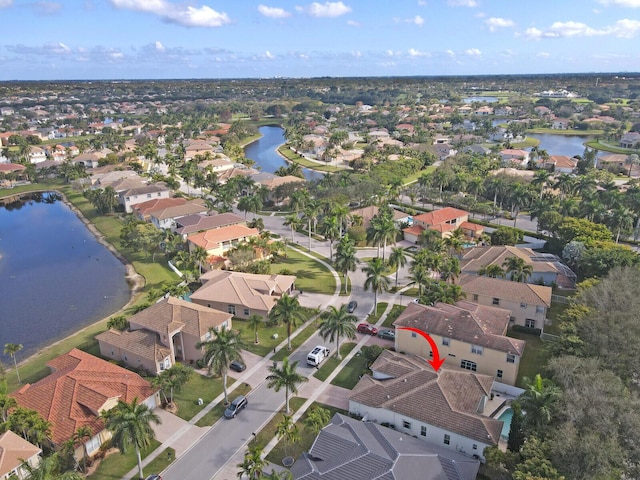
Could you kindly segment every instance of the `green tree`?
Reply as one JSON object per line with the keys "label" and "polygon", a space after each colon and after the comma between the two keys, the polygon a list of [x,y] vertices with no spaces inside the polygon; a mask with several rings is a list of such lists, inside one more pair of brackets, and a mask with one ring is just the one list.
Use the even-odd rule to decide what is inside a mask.
{"label": "green tree", "polygon": [[296,212],[285,217],[285,221],[282,225],[290,227],[291,233],[291,243],[295,243],[294,233],[296,229],[297,229],[301,226],[303,222],[301,218],[300,218]]}
{"label": "green tree", "polygon": [[520,282],[526,283],[533,273],[533,266],[529,264],[526,264],[524,260],[519,257],[513,256],[505,259],[505,260],[501,266],[505,267],[506,273],[510,278],[511,281]]}
{"label": "green tree", "polygon": [[207,368],[208,374],[214,373],[223,378],[223,387],[225,403],[229,403],[227,391],[227,381],[229,364],[235,360],[242,360],[241,350],[246,347],[239,334],[223,326],[219,331],[214,328],[209,328],[209,333],[212,339],[203,341],[197,343],[196,347],[203,350],[203,361]]}
{"label": "green tree", "polygon": [[385,273],[387,268],[382,258],[377,257],[369,261],[365,267],[361,269],[367,276],[364,285],[364,290],[367,291],[370,289],[374,291],[374,307],[373,311],[377,312],[378,294],[389,290],[389,280]]}
{"label": "green tree", "polygon": [[317,435],[323,427],[329,423],[331,419],[331,412],[327,409],[317,406],[315,406],[308,411],[304,420],[304,425],[311,430],[314,435]]}
{"label": "green tree", "polygon": [[156,435],[151,424],[160,424],[162,420],[146,405],[138,402],[137,397],[130,403],[119,400],[116,406],[110,410],[103,412],[103,416],[106,428],[112,433],[112,441],[123,454],[128,452],[130,447],[133,446],[136,454],[139,473],[139,478],[144,479],[140,450],[148,447]]}
{"label": "green tree", "polygon": [[285,357],[282,362],[282,366],[278,367],[276,364],[268,367],[269,374],[266,378],[268,387],[273,389],[277,392],[284,388],[285,390],[285,412],[288,416],[290,412],[289,400],[290,396],[298,393],[298,386],[303,383],[308,382],[307,378],[297,372],[297,368],[298,362],[289,363],[289,358]]}
{"label": "green tree", "polygon": [[25,480],[81,480],[84,478],[77,472],[62,472],[62,463],[59,454],[56,453],[43,457],[40,461],[38,465],[34,467],[27,463],[23,463],[22,467],[26,472]]}
{"label": "green tree", "polygon": [[525,384],[525,392],[520,396],[518,400],[523,411],[525,412],[523,425],[525,433],[541,433],[544,429],[551,421],[553,417],[555,408],[560,396],[560,391],[557,386],[547,379],[543,379],[541,375],[537,374],[533,380],[525,377],[522,382]]}
{"label": "green tree", "polygon": [[346,339],[356,339],[356,326],[357,318],[347,311],[347,305],[343,304],[338,309],[334,306],[330,306],[320,315],[321,321],[319,328],[319,332],[323,339],[333,343],[334,339],[336,343],[336,353],[338,360],[342,359],[340,351],[340,338],[343,337]]}
{"label": "green tree", "polygon": [[177,363],[169,368],[162,371],[152,379],[152,385],[162,390],[165,397],[165,401],[170,405],[173,404],[174,392],[180,392],[182,388],[189,380],[193,374],[193,368],[179,363]]}
{"label": "green tree", "polygon": [[265,322],[263,318],[259,315],[255,314],[251,314],[247,319],[247,325],[254,330],[254,334],[255,338],[254,343],[259,345],[258,329],[263,327]]}
{"label": "green tree", "polygon": [[285,293],[278,300],[269,314],[269,319],[276,324],[286,324],[287,328],[287,349],[291,351],[291,336],[292,330],[300,324],[304,323],[305,319],[302,306],[301,306],[297,297],[293,297]]}
{"label": "green tree", "polygon": [[21,383],[21,380],[19,374],[16,357],[16,353],[23,349],[23,344],[7,343],[4,347],[4,355],[10,355],[13,361],[16,372],[18,383]]}
{"label": "green tree", "polygon": [[348,233],[339,241],[334,262],[335,269],[344,274],[344,293],[347,293],[347,285],[349,281],[348,273],[356,270],[359,261],[356,255],[356,250],[354,242],[350,239]]}
{"label": "green tree", "polygon": [[407,263],[408,254],[404,248],[400,247],[392,247],[391,253],[390,253],[388,261],[390,266],[396,269],[395,276],[395,287],[398,288],[398,275],[400,268],[403,268]]}
{"label": "green tree", "polygon": [[78,428],[74,434],[72,439],[74,443],[77,442],[82,446],[83,452],[83,464],[82,471],[86,473],[87,471],[87,462],[88,454],[86,446],[86,441],[92,438],[92,431],[90,427],[85,425]]}
{"label": "green tree", "polygon": [[284,442],[285,448],[285,456],[289,455],[288,454],[288,446],[293,443],[300,441],[300,433],[298,427],[290,415],[286,414],[287,415],[283,415],[281,422],[277,424],[276,429],[276,436]]}
{"label": "green tree", "polygon": [[129,322],[125,316],[119,315],[121,316],[115,316],[110,318],[107,323],[107,328],[111,329],[115,329],[121,331],[127,330],[129,327]]}
{"label": "green tree", "polygon": [[262,458],[263,454],[263,449],[257,445],[249,448],[245,453],[243,463],[236,465],[240,469],[238,472],[238,478],[242,478],[245,474],[249,480],[257,480],[263,478],[264,470],[268,462]]}

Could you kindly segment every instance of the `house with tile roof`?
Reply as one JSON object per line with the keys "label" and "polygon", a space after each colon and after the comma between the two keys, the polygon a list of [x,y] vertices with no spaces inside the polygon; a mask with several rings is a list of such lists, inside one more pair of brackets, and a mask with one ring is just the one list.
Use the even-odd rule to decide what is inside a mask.
{"label": "house with tile roof", "polygon": [[545,159],[541,158],[537,161],[539,168],[543,168],[548,169],[554,172],[570,174],[574,172],[574,171],[577,166],[577,159],[564,155],[551,155]]}
{"label": "house with tile roof", "polygon": [[164,183],[160,182],[155,184],[144,184],[120,191],[116,190],[118,194],[119,202],[124,208],[127,213],[132,213],[132,206],[154,199],[169,198],[171,195],[171,191]]}
{"label": "house with tile roof", "polygon": [[[483,268],[491,264],[496,264],[502,268],[505,261],[511,257],[518,257],[533,268],[533,272],[526,282],[531,284],[556,285],[563,288],[575,289],[576,274],[555,255],[546,253],[540,253],[528,248],[523,248],[512,246],[478,246],[464,250],[461,260],[461,273],[475,275]],[[508,273],[506,278],[510,279]]]}
{"label": "house with tile roof", "polygon": [[75,348],[69,352],[54,359],[47,363],[51,371],[49,375],[34,384],[26,384],[10,395],[16,399],[19,406],[37,411],[42,418],[52,423],[51,438],[56,447],[71,439],[79,427],[89,427],[92,437],[84,443],[90,456],[95,453],[103,442],[111,438],[110,432],[106,429],[100,414],[117,405],[118,400],[129,402],[135,399],[153,409],[160,404],[158,390],[136,373],[82,351]]}
{"label": "house with tile roof", "polygon": [[210,340],[212,336],[211,329],[217,331],[222,328],[231,328],[233,315],[174,297],[168,297],[141,311],[129,318],[129,331],[122,331],[111,329],[96,336],[103,357],[123,362],[134,368],[143,368],[154,375],[174,365],[178,361],[192,364],[202,357],[202,351],[196,346],[198,342]]}
{"label": "house with tile roof", "polygon": [[291,472],[295,480],[347,479],[354,480],[388,479],[409,480],[475,480],[479,469],[479,461],[446,448],[428,444],[418,439],[369,421],[361,421],[336,413],[329,424],[320,431],[308,452],[303,453],[291,468]]}
{"label": "house with tile roof", "polygon": [[510,324],[524,327],[543,330],[546,320],[546,314],[551,305],[552,287],[516,282],[504,279],[464,274],[456,281],[466,295],[466,300],[485,306],[496,306],[511,311]]}
{"label": "house with tile roof", "polygon": [[40,459],[41,449],[27,441],[12,431],[8,430],[0,436],[0,480],[5,480],[26,479],[28,476],[28,472],[24,465],[26,464],[35,469],[39,465]]}
{"label": "house with tile roof", "polygon": [[177,225],[176,220],[187,215],[200,214],[206,214],[209,210],[209,209],[201,198],[187,201],[183,204],[163,207],[150,212],[150,220],[157,228],[164,229],[174,229]]}
{"label": "house with tile roof", "polygon": [[207,251],[209,257],[222,257],[226,252],[242,243],[246,242],[251,238],[259,236],[259,230],[255,228],[250,228],[242,224],[233,224],[192,234],[187,236],[187,242],[189,250],[193,251],[196,247],[200,247]]}
{"label": "house with tile roof", "polygon": [[371,366],[372,375],[364,375],[348,396],[350,414],[359,416],[364,420],[392,426],[398,431],[412,436],[427,443],[484,461],[484,448],[499,444],[503,422],[490,417],[489,404],[494,381],[492,376],[443,368],[437,372],[421,358],[385,350]]}
{"label": "house with tile roof", "polygon": [[504,149],[499,152],[503,165],[509,165],[513,164],[522,166],[526,166],[528,164],[530,156],[529,152],[521,149]]}
{"label": "house with tile roof", "polygon": [[396,328],[395,351],[413,354],[427,359],[433,356],[430,344],[421,336],[414,332],[400,327],[411,327],[429,334],[438,346],[441,357],[446,359],[444,364],[446,368],[466,370],[492,376],[498,381],[510,385],[515,385],[518,373],[520,361],[525,347],[525,341],[506,336],[511,314],[509,310],[492,306],[479,305],[468,301],[459,301],[452,305],[439,302],[432,306],[410,303],[394,322]]}
{"label": "house with tile roof", "polygon": [[292,275],[282,275],[274,274],[270,275],[254,274],[222,270],[214,270],[204,274],[199,278],[203,285],[190,296],[192,302],[229,313],[238,318],[247,318],[252,314],[257,314],[266,319],[274,305],[283,294],[291,294],[295,288],[296,277]]}
{"label": "house with tile roof", "polygon": [[150,221],[152,212],[175,206],[183,205],[187,203],[187,199],[182,197],[172,197],[168,198],[154,199],[137,204],[132,207],[132,213],[142,221]]}
{"label": "house with tile roof", "polygon": [[428,230],[433,230],[438,232],[442,238],[448,238],[456,229],[460,228],[467,237],[471,239],[477,239],[484,233],[484,226],[467,221],[470,213],[462,210],[450,207],[445,208],[426,213],[423,213],[413,217],[413,223],[411,227],[403,229],[404,238],[410,242],[417,243],[423,231]]}
{"label": "house with tile roof", "polygon": [[246,226],[245,220],[237,215],[229,212],[213,215],[194,214],[181,217],[176,219],[176,226],[174,232],[182,235],[185,240],[189,234],[206,231],[233,225],[242,225]]}
{"label": "house with tile roof", "polygon": [[[373,218],[379,213],[380,209],[377,205],[372,205],[356,209],[350,211],[351,218],[361,217],[362,221],[362,225],[365,229],[369,227]],[[398,225],[404,222],[410,223],[411,219],[411,215],[392,208],[393,219],[394,223],[398,224]]]}

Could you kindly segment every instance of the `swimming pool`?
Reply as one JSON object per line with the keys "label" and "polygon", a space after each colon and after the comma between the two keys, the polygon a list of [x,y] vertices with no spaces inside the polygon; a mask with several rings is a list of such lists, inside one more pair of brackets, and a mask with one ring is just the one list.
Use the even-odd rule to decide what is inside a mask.
{"label": "swimming pool", "polygon": [[511,422],[513,414],[513,410],[509,407],[502,411],[502,412],[497,419],[503,422],[503,425],[501,433],[501,438],[508,439],[510,431]]}

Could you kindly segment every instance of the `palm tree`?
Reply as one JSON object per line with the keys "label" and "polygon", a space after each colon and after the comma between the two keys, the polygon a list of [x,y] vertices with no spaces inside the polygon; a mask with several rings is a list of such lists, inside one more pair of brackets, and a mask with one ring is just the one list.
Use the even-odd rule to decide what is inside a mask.
{"label": "palm tree", "polygon": [[309,428],[316,436],[323,427],[327,425],[331,419],[331,412],[327,409],[321,407],[315,406],[308,411],[304,421],[305,426]]}
{"label": "palm tree", "polygon": [[336,350],[338,360],[342,359],[340,351],[340,337],[344,337],[348,339],[355,339],[356,326],[357,318],[347,311],[347,305],[343,304],[338,308],[331,306],[319,316],[322,320],[318,331],[325,341],[328,338],[330,342],[336,341]]}
{"label": "palm tree", "polygon": [[19,372],[16,359],[16,353],[23,349],[23,344],[7,343],[4,347],[4,355],[10,355],[13,360],[16,371],[17,378],[19,383],[21,383],[21,378],[20,380]]}
{"label": "palm tree", "polygon": [[294,244],[294,233],[296,229],[300,227],[302,223],[302,219],[295,213],[285,216],[285,222],[282,224],[285,226],[289,226],[291,230],[291,240]]}
{"label": "palm tree", "polygon": [[208,254],[207,250],[200,246],[196,246],[190,254],[194,261],[198,266],[200,274],[203,270],[204,263],[206,262],[209,255]]}
{"label": "palm tree", "polygon": [[281,422],[277,425],[276,430],[276,434],[278,438],[283,440],[285,447],[285,456],[287,456],[287,448],[289,444],[294,443],[300,441],[300,435],[298,427],[290,415],[283,415]]}
{"label": "palm tree", "polygon": [[255,314],[251,314],[247,319],[248,326],[254,329],[255,338],[254,343],[259,345],[258,329],[264,326],[264,318],[259,315]]}
{"label": "palm tree", "polygon": [[410,279],[418,285],[418,297],[422,297],[423,289],[424,285],[430,280],[431,274],[429,270],[424,265],[415,263],[411,266],[410,273]]}
{"label": "palm tree", "polygon": [[344,293],[347,293],[348,273],[356,270],[359,261],[356,255],[356,250],[354,242],[350,240],[347,233],[340,241],[337,246],[334,263],[335,269],[344,274]]}
{"label": "palm tree", "polygon": [[484,265],[478,270],[477,274],[480,276],[485,276],[493,278],[504,278],[506,274],[502,267],[497,264],[487,264],[489,265]]}
{"label": "palm tree", "polygon": [[308,248],[311,252],[311,240],[312,224],[314,227],[315,232],[315,226],[320,210],[317,201],[313,200],[308,200],[305,206],[304,211],[304,215],[307,221],[308,225]]}
{"label": "palm tree", "polygon": [[288,340],[287,349],[291,351],[291,337],[292,329],[303,323],[305,319],[302,308],[297,297],[292,297],[285,293],[278,300],[269,314],[270,320],[278,324],[282,324],[283,323],[287,325],[287,336]]}
{"label": "palm tree", "polygon": [[35,468],[26,462],[23,463],[21,467],[26,471],[26,475],[25,480],[81,480],[84,478],[77,472],[67,472],[61,473],[62,463],[58,453],[53,454],[42,458]]}
{"label": "palm tree", "polygon": [[264,449],[257,445],[249,448],[245,453],[243,463],[236,465],[240,470],[238,473],[238,478],[242,478],[245,474],[249,480],[257,480],[263,477],[264,470],[267,465],[267,461],[262,458],[263,450]]}
{"label": "palm tree", "polygon": [[526,414],[524,418],[525,429],[534,433],[540,430],[550,423],[554,412],[553,407],[560,397],[561,392],[559,388],[551,383],[548,379],[543,379],[541,375],[537,374],[532,382],[528,377],[523,378],[523,382],[526,386],[525,391],[518,400],[522,409]]}
{"label": "palm tree", "polygon": [[242,360],[241,350],[246,346],[240,337],[240,334],[223,326],[218,332],[213,326],[209,330],[212,340],[201,341],[196,344],[196,348],[204,349],[202,360],[207,367],[208,374],[215,373],[223,378],[223,387],[225,403],[228,404],[227,384],[228,368],[230,363],[235,360]]}
{"label": "palm tree", "polygon": [[0,397],[0,417],[3,423],[8,421],[9,411],[10,411],[18,406],[16,401],[14,397],[11,397],[3,393]]}
{"label": "palm tree", "polygon": [[82,471],[85,472],[87,471],[87,460],[88,454],[85,441],[92,437],[92,432],[90,426],[84,425],[77,429],[73,436],[73,441],[81,444],[83,451],[83,466]]}
{"label": "palm tree", "polygon": [[336,238],[339,238],[341,226],[337,216],[333,215],[329,215],[324,217],[321,225],[325,238],[329,239],[330,243],[330,260],[333,260],[333,244]]}
{"label": "palm tree", "polygon": [[[173,404],[174,392],[179,392],[183,386],[187,383],[193,374],[193,368],[179,363],[177,363],[173,366],[163,371],[158,375],[152,379],[151,383],[155,387],[161,388],[165,396],[165,400],[169,405]],[[169,395],[167,398],[167,391]]]}
{"label": "palm tree", "polygon": [[282,367],[278,367],[277,364],[267,367],[270,373],[266,378],[269,388],[273,388],[278,393],[283,387],[285,390],[285,413],[290,414],[289,400],[290,394],[298,394],[298,385],[308,381],[308,378],[305,377],[297,372],[297,368],[298,362],[289,363],[289,358],[285,357],[282,362]]}
{"label": "palm tree", "polygon": [[609,225],[616,231],[616,243],[619,243],[619,239],[622,232],[628,232],[632,229],[633,225],[633,215],[630,209],[623,206],[619,206],[614,210],[610,211]]}
{"label": "palm tree", "polygon": [[133,444],[136,454],[140,479],[144,478],[140,451],[150,445],[151,440],[155,438],[155,433],[152,428],[151,423],[160,424],[161,420],[148,406],[143,403],[138,403],[138,399],[134,397],[134,400],[130,403],[119,400],[116,406],[110,410],[103,412],[106,427],[112,434],[112,441],[123,454],[127,452]]}
{"label": "palm tree", "polygon": [[511,280],[517,282],[526,282],[529,277],[533,274],[533,266],[525,263],[522,258],[513,256],[514,257],[509,257],[503,262],[503,266],[506,270],[506,274],[509,275]]}
{"label": "palm tree", "polygon": [[371,288],[374,292],[374,307],[373,311],[377,313],[377,304],[378,294],[387,291],[389,287],[389,280],[386,274],[387,267],[382,258],[376,257],[367,263],[366,267],[362,268],[362,270],[367,276],[364,285],[364,290],[367,291]]}
{"label": "palm tree", "polygon": [[398,288],[398,277],[399,269],[403,267],[407,264],[407,252],[401,247],[392,247],[392,249],[388,261],[390,266],[396,269],[395,278],[395,287]]}

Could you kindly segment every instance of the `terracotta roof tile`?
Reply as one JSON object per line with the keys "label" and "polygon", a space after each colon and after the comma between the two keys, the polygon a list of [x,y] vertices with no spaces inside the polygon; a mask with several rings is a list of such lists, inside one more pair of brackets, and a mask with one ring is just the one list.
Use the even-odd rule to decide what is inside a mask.
{"label": "terracotta roof tile", "polygon": [[418,215],[414,217],[414,221],[419,221],[431,226],[440,224],[469,215],[468,212],[458,209],[450,207],[447,207],[442,209]]}

